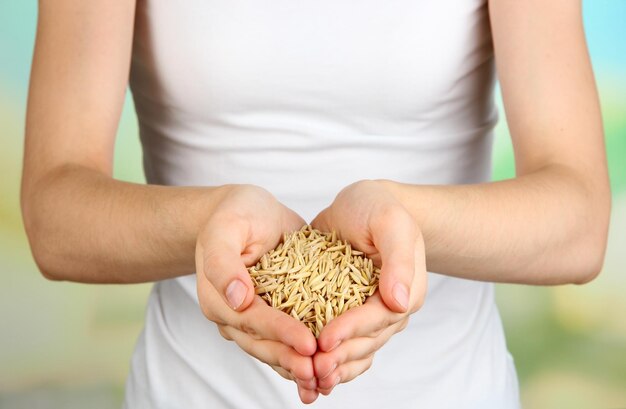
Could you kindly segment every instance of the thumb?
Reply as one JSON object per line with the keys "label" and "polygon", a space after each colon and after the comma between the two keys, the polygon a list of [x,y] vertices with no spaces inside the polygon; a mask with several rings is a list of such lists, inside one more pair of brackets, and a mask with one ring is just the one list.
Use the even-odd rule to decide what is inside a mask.
{"label": "thumb", "polygon": [[330,208],[327,207],[319,213],[317,215],[310,223],[312,227],[319,230],[323,232],[327,232],[331,230],[329,222],[329,218]]}
{"label": "thumb", "polygon": [[379,281],[379,291],[384,302],[390,310],[400,313],[407,312],[410,307],[409,302],[411,298],[410,290],[415,273],[415,250],[417,229],[411,216],[402,208],[386,211],[379,217],[370,221],[370,228],[373,243],[380,255],[382,264]]}
{"label": "thumb", "polygon": [[241,225],[241,223],[232,223],[228,229],[223,225],[210,227],[209,233],[204,243],[200,243],[201,248],[202,266],[204,273],[207,278],[224,300],[233,310],[240,311],[245,310],[251,303],[255,294],[254,287],[241,255],[245,245],[246,232],[242,231],[241,227],[234,229],[234,225]]}

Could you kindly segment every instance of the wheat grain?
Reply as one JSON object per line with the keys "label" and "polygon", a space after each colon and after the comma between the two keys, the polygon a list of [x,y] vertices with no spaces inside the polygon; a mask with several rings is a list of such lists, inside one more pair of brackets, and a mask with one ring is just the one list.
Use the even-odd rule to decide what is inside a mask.
{"label": "wheat grain", "polygon": [[304,323],[317,337],[324,326],[334,318],[350,309],[363,304],[376,290],[380,271],[364,253],[353,249],[348,242],[338,239],[335,232],[324,233],[307,225],[298,231],[283,235],[283,240],[276,248],[263,255],[255,265],[248,268],[256,293],[271,306],[284,312]]}

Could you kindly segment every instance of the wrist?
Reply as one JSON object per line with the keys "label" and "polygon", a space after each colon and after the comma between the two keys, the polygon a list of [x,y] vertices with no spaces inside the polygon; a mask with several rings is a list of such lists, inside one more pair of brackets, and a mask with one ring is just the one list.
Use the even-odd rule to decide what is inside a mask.
{"label": "wrist", "polygon": [[375,182],[391,195],[395,199],[399,202],[409,211],[408,202],[408,192],[409,185],[391,180],[387,179],[376,179]]}
{"label": "wrist", "polygon": [[185,231],[189,232],[188,237],[190,241],[193,240],[195,246],[196,242],[203,233],[209,221],[214,215],[216,211],[227,197],[233,193],[238,185],[228,184],[219,186],[199,188],[198,197],[190,203],[190,206],[186,209],[184,217],[186,227]]}
{"label": "wrist", "polygon": [[411,216],[415,222],[423,237],[427,235],[424,230],[428,224],[428,210],[427,205],[429,202],[429,187],[398,182],[386,179],[380,179],[375,181],[399,202]]}

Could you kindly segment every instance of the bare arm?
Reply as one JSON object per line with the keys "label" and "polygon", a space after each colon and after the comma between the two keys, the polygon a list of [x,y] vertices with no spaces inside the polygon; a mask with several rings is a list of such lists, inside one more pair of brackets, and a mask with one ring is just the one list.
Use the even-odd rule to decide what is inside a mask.
{"label": "bare arm", "polygon": [[472,279],[533,284],[584,283],[599,274],[604,256],[610,210],[610,196],[601,116],[596,89],[583,31],[580,1],[561,0],[539,1],[491,0],[489,4],[497,65],[507,117],[515,152],[517,178],[508,181],[462,186],[418,186],[386,183],[415,218],[423,233],[429,270]]}
{"label": "bare arm", "polygon": [[314,376],[311,357],[316,347],[315,338],[303,324],[268,306],[256,295],[245,266],[276,245],[284,231],[297,229],[305,222],[263,189],[247,185],[189,188],[139,185],[112,180],[112,164],[114,141],[127,83],[130,60],[135,0],[40,0],[39,19],[28,107],[22,195],[22,211],[33,254],[42,273],[50,279],[89,282],[110,282],[125,283],[158,280],[196,272],[199,308],[227,339],[235,341],[244,351],[271,366],[283,377],[297,380],[302,401],[312,402],[318,395],[301,387],[310,384]]}
{"label": "bare arm", "polygon": [[133,31],[135,0],[117,1],[41,0],[28,106],[22,197],[23,216],[34,256],[42,272],[49,278],[89,282],[136,282],[157,280],[194,272],[194,254],[197,235],[225,188],[181,188],[137,185],[114,180],[111,176],[114,141],[127,84]]}
{"label": "bare arm", "polygon": [[391,337],[406,326],[408,316],[420,308],[426,297],[426,270],[469,279],[531,284],[585,283],[594,278],[601,269],[606,245],[610,204],[610,195],[600,110],[583,31],[580,2],[568,0],[489,0],[497,66],[516,157],[517,177],[508,181],[458,186],[426,186],[402,184],[386,180],[357,182],[343,189],[330,206],[322,211],[313,222],[317,228],[337,230],[339,234],[381,264],[379,291],[364,304],[332,320],[322,331],[318,339],[319,351],[314,358],[315,373],[327,375],[318,380],[318,389],[327,395],[338,382],[350,381],[370,367],[374,353]]}

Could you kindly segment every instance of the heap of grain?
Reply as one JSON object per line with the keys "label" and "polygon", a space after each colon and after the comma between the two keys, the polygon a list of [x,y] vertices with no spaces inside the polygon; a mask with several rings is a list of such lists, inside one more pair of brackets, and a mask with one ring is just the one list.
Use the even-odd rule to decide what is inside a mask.
{"label": "heap of grain", "polygon": [[317,337],[324,326],[335,317],[352,308],[363,304],[377,289],[380,270],[362,252],[353,250],[347,241],[338,240],[335,233],[323,233],[306,224],[301,230],[285,235],[278,247],[264,255],[255,266],[248,268],[257,293],[271,306],[289,314],[309,327],[313,333]]}

